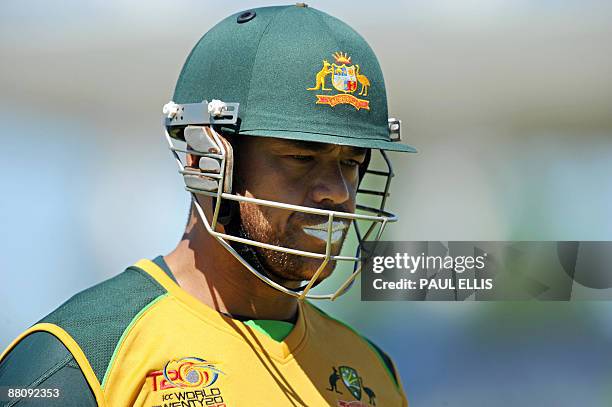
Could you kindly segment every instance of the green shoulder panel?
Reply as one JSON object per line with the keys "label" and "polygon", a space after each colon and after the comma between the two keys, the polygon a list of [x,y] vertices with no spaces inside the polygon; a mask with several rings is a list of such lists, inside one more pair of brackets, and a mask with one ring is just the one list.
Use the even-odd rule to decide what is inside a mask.
{"label": "green shoulder panel", "polygon": [[48,332],[34,332],[23,338],[6,356],[0,363],[0,388],[57,389],[57,398],[51,397],[44,400],[23,398],[0,399],[0,405],[7,407],[16,406],[20,407],[29,405],[50,407],[59,406],[67,406],[92,407],[97,405],[93,392],[73,356],[60,340]]}
{"label": "green shoulder panel", "polygon": [[140,311],[157,298],[166,293],[165,289],[144,271],[134,267],[130,267],[122,273],[114,277],[77,294],[40,321],[57,325],[64,329],[79,345],[87,358],[99,381],[101,383],[116,347],[125,330]]}

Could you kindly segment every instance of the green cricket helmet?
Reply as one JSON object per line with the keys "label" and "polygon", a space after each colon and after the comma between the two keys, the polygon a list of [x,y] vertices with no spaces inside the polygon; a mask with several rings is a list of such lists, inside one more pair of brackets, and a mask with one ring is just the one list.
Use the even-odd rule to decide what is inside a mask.
{"label": "green cricket helmet", "polygon": [[[386,91],[382,72],[375,55],[364,39],[345,23],[320,11],[299,3],[291,6],[265,7],[234,14],[221,21],[203,36],[191,52],[181,71],[172,100],[163,109],[167,139],[176,158],[188,190],[193,194],[202,194],[214,197],[214,215],[208,220],[197,200],[193,201],[208,231],[248,269],[265,282],[284,293],[301,298],[335,298],[346,291],[360,271],[359,247],[355,256],[333,256],[330,251],[333,232],[339,220],[351,220],[360,243],[369,238],[378,239],[387,223],[395,221],[398,217],[384,210],[392,173],[391,164],[384,151],[416,152],[414,147],[400,143],[401,121],[388,118]],[[357,205],[358,210],[367,214],[332,211],[240,196],[232,192],[233,155],[230,144],[218,133],[242,136],[271,137],[361,147],[380,152],[387,167],[384,171],[368,170],[363,172],[385,178],[383,191],[361,190],[357,192],[380,197],[377,207]],[[223,200],[252,202],[261,205],[326,216],[327,244],[326,253],[307,252],[292,248],[272,245],[215,230]],[[322,264],[307,284],[297,290],[280,285],[234,250],[229,241],[321,259]],[[324,295],[307,293],[316,283],[319,275],[330,260],[354,262],[355,266],[348,279],[333,293]],[[185,168],[178,153],[188,153],[200,156],[199,169]],[[371,222],[365,233],[360,232],[357,220]],[[186,148],[175,146],[177,140],[186,142]]]}

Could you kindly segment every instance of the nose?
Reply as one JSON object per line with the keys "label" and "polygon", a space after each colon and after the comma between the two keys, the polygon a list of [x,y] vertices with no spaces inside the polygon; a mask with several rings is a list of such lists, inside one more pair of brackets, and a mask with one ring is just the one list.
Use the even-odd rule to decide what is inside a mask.
{"label": "nose", "polygon": [[326,165],[320,164],[317,169],[317,174],[313,174],[310,192],[312,201],[317,204],[325,203],[330,204],[337,205],[346,203],[351,198],[351,192],[348,185],[339,163],[335,163]]}

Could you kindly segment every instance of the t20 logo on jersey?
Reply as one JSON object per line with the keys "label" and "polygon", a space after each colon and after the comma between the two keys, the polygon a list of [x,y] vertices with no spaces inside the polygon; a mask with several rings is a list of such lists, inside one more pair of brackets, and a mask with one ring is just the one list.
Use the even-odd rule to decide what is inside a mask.
{"label": "t20 logo on jersey", "polygon": [[152,404],[147,404],[156,407],[197,406],[227,407],[222,394],[218,386],[214,386],[221,375],[226,374],[215,365],[219,363],[196,357],[186,357],[176,360],[169,360],[161,370],[153,371],[147,374],[147,380],[150,380],[150,395]]}
{"label": "t20 logo on jersey", "polygon": [[151,372],[146,376],[152,379],[152,383],[153,391],[162,390],[170,388],[206,388],[212,386],[216,382],[220,375],[226,374],[215,366],[218,363],[195,357],[186,357],[176,360],[172,360],[167,362],[163,369]]}

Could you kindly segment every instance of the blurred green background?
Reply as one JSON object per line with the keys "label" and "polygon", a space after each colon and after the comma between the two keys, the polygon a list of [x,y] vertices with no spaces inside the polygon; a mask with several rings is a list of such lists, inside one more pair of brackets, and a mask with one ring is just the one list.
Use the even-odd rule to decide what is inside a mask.
{"label": "blurred green background", "polygon": [[[346,21],[367,39],[379,56],[389,93],[390,114],[403,119],[404,141],[419,147],[419,155],[393,155],[396,176],[389,205],[402,219],[385,234],[391,240],[612,240],[612,49],[612,3],[604,1],[466,0],[427,1],[343,2],[314,2],[310,4]],[[169,100],[182,63],[198,38],[222,17],[242,9],[271,4],[251,1],[72,1],[27,1],[3,3],[0,12],[0,183],[0,348],[4,348],[16,335],[79,290],[117,273],[138,259],[169,252],[179,238],[187,215],[188,198],[164,141],[160,124],[161,106]],[[612,404],[611,305],[607,302],[544,303],[361,303],[358,289],[325,308],[374,340],[396,360],[412,406],[603,406]]]}

